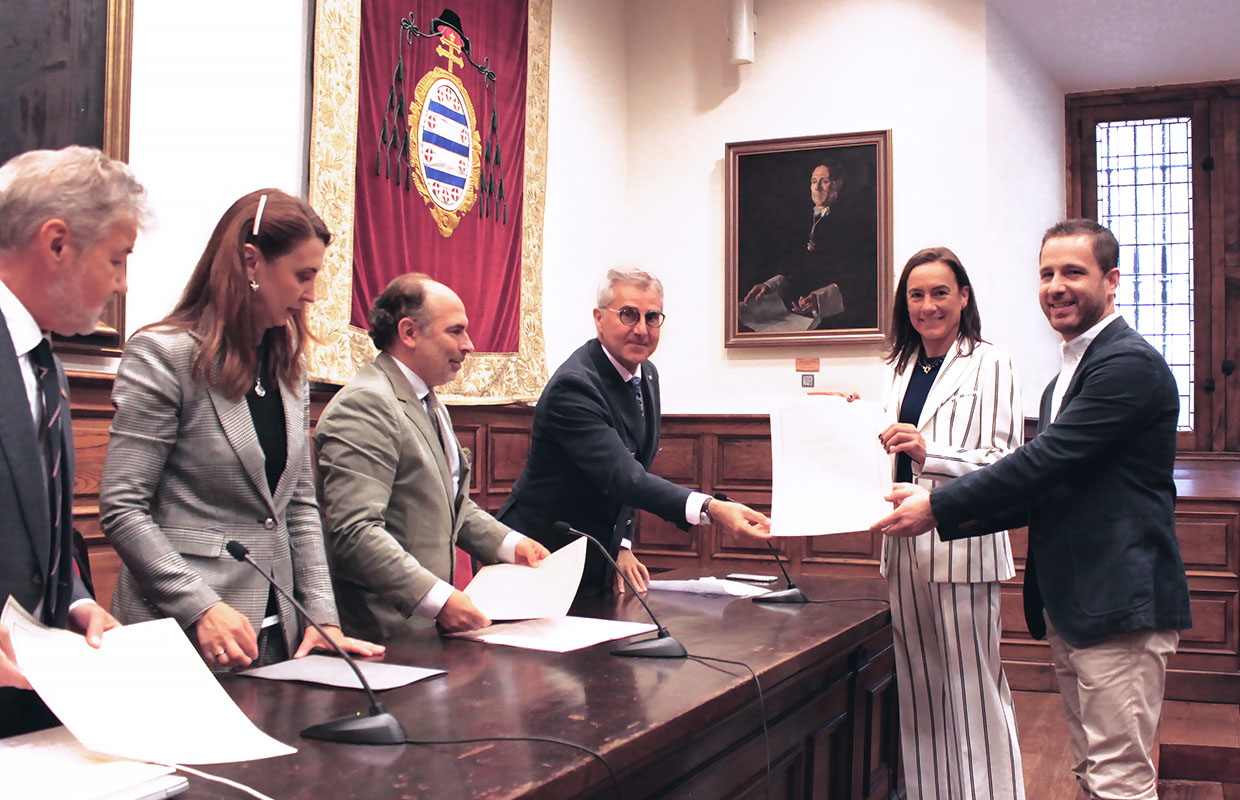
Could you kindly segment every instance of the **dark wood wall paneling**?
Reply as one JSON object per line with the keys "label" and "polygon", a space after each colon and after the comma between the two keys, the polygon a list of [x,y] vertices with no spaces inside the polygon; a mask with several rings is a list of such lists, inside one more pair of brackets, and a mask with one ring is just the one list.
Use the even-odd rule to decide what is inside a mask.
{"label": "dark wood wall paneling", "polygon": [[[1213,458],[1206,460],[1182,460],[1177,466],[1177,531],[1191,589],[1194,628],[1184,632],[1168,678],[1168,698],[1240,703],[1240,460]],[[721,492],[756,509],[770,511],[771,467],[769,421],[763,415],[671,415],[664,417],[662,446],[652,470],[674,482],[711,494]],[[101,535],[98,522],[98,492],[112,410],[110,402],[111,376],[76,373],[70,376],[77,455],[74,522],[86,536],[101,602],[109,603],[119,559]],[[506,498],[528,454],[532,408],[524,406],[469,406],[450,409],[461,444],[472,452],[475,466],[472,496],[479,505],[494,513]],[[765,547],[722,534],[714,525],[684,531],[652,515],[640,514],[635,548],[647,565],[659,571],[694,565],[709,566],[717,571],[778,572]],[[1047,644],[1031,640],[1025,630],[1020,593],[1027,539],[1024,529],[1012,532],[1018,575],[1003,586],[1003,653],[1013,688],[1055,691]],[[775,543],[794,574],[876,578],[880,536],[863,534],[782,539]],[[312,390],[312,415],[315,420],[332,393],[331,386]]]}

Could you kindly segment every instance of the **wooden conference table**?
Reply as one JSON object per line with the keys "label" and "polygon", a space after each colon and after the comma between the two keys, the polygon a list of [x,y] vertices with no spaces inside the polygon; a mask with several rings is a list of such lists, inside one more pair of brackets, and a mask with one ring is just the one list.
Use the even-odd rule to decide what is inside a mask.
{"label": "wooden conference table", "polygon": [[[602,754],[618,775],[620,797],[764,798],[766,756],[757,694],[749,672],[736,665],[611,656],[608,644],[564,654],[539,652],[438,637],[429,630],[424,636],[389,642],[387,661],[446,669],[447,675],[380,693],[380,699],[414,739],[456,739],[495,736],[541,736],[567,740]],[[760,674],[771,743],[771,798],[884,798],[895,785],[898,740],[889,609],[879,600],[796,606],[759,605],[740,598],[708,598],[654,591],[647,599],[666,627],[693,653],[745,662]],[[459,745],[357,746],[300,739],[301,728],[368,708],[363,692],[228,676],[222,684],[247,715],[267,733],[298,748],[296,755],[203,769],[238,780],[276,798],[555,798],[618,797],[605,766],[585,752],[550,743],[500,742]],[[886,582],[805,577],[800,585],[812,598],[885,597]],[[645,621],[643,608],[629,595],[576,606],[573,614]],[[242,795],[192,777],[186,799]],[[695,577],[694,570],[680,570],[658,577]]]}

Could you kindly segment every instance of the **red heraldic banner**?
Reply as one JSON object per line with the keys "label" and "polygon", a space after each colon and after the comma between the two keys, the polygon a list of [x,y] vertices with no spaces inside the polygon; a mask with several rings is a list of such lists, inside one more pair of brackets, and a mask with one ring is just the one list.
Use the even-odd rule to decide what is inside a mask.
{"label": "red heraldic banner", "polygon": [[528,22],[526,0],[460,0],[445,9],[445,0],[362,0],[361,22],[352,323],[366,330],[369,306],[391,279],[407,272],[424,272],[454,289],[466,305],[473,342],[480,352],[515,353],[519,344]]}

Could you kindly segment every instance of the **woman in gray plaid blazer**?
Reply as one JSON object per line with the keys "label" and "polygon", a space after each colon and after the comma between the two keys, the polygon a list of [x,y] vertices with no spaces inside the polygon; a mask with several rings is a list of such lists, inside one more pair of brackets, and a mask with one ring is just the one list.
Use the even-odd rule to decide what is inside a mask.
{"label": "woman in gray plaid blazer", "polygon": [[309,402],[302,347],[308,336],[303,306],[314,301],[314,284],[331,234],[306,202],[273,188],[242,196],[221,218],[176,307],[166,319],[140,330],[128,341],[116,377],[113,399],[116,408],[100,492],[101,526],[122,559],[111,610],[124,623],[169,616],[180,623],[210,666],[220,669],[302,656],[324,641],[312,628],[303,629],[296,612],[250,566],[233,560],[224,547],[237,539],[284,590],[294,594],[342,647],[367,656],[384,648],[344,636],[339,629],[317,508],[308,438]]}

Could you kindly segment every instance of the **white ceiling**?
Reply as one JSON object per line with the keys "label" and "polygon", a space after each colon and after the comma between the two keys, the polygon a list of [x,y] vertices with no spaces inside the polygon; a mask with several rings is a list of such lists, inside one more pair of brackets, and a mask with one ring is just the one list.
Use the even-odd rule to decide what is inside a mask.
{"label": "white ceiling", "polygon": [[1240,79],[1240,0],[990,0],[990,5],[1065,92],[1130,88],[1142,86]]}

